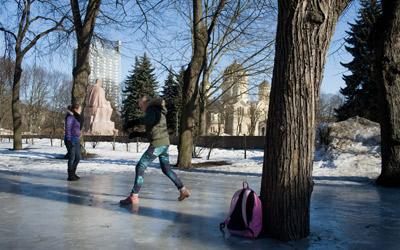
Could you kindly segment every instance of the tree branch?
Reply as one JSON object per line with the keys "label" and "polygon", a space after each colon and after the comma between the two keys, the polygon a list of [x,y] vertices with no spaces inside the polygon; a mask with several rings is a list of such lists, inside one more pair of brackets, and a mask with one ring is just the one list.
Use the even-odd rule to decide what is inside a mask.
{"label": "tree branch", "polygon": [[82,22],[81,17],[79,4],[78,0],[71,0],[71,7],[73,15],[74,24],[77,35],[79,38],[82,31],[83,25],[82,27]]}
{"label": "tree branch", "polygon": [[11,31],[8,30],[1,26],[0,27],[0,31],[2,31],[7,34],[11,35],[15,40],[17,40],[17,36]]}
{"label": "tree branch", "polygon": [[48,34],[58,29],[63,23],[66,18],[66,16],[63,16],[60,21],[57,22],[56,25],[51,28],[46,30],[42,32],[36,36],[32,40],[22,51],[22,55],[24,55],[36,44],[39,39]]}

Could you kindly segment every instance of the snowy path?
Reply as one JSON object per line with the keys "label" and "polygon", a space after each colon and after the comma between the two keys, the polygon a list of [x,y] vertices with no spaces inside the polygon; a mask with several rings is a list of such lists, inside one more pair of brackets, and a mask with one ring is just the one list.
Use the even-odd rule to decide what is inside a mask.
{"label": "snowy path", "polygon": [[[359,151],[352,153],[344,153],[333,156],[329,156],[321,151],[317,151],[316,154],[313,175],[317,181],[329,177],[331,181],[335,179],[349,180],[374,179],[380,174],[380,157],[375,151],[367,150]],[[57,159],[64,155],[66,151],[64,147],[60,147],[60,142],[56,139],[52,148],[48,139],[36,140],[34,145],[24,144],[25,150],[16,152],[8,150],[13,144],[6,142],[0,143],[0,170],[25,171],[49,171],[64,172],[66,168],[66,164],[65,160]],[[82,161],[79,167],[80,173],[88,174],[93,173],[100,174],[133,171],[135,165],[143,152],[147,148],[148,144],[143,143],[139,144],[139,153],[136,153],[136,143],[129,143],[129,152],[126,151],[126,144],[116,144],[116,150],[112,151],[112,143],[102,142],[93,150],[88,142],[86,146],[89,152],[98,155],[95,158]],[[236,150],[214,149],[212,152],[210,161],[225,161],[230,163],[230,165],[198,168],[192,171],[199,173],[205,173],[258,176],[262,174],[263,150],[248,150],[246,159],[244,159],[244,150]],[[170,146],[170,163],[176,163],[177,151],[176,146]],[[192,160],[195,162],[206,162],[207,148],[202,153],[203,158]],[[148,170],[149,172],[157,170],[157,161]]]}

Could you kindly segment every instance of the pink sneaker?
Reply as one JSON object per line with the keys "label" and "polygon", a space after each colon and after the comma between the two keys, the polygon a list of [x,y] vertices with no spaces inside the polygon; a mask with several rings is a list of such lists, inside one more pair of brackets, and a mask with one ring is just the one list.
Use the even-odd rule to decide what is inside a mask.
{"label": "pink sneaker", "polygon": [[124,205],[137,204],[139,203],[139,199],[138,194],[133,194],[129,195],[126,199],[122,200],[120,200],[120,205]]}
{"label": "pink sneaker", "polygon": [[185,187],[183,187],[179,190],[180,192],[180,196],[178,198],[179,201],[185,200],[184,199],[189,197],[191,194],[190,190]]}

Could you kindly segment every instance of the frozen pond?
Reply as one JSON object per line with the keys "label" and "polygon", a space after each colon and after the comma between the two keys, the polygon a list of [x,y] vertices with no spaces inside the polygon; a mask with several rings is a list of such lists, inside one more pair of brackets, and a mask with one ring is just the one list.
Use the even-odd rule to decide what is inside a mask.
{"label": "frozen pond", "polygon": [[260,177],[248,177],[241,175],[222,175],[179,172],[183,180],[193,191],[192,197],[182,202],[176,201],[177,191],[167,178],[156,172],[152,172],[146,175],[139,210],[119,206],[118,201],[129,192],[133,173],[83,175],[79,182],[67,183],[63,174],[55,172],[46,174],[42,172],[18,172],[0,171],[0,249],[231,249],[378,249],[398,249],[400,245],[400,194],[399,190],[378,188],[367,181],[360,180],[346,181],[332,177],[319,177],[314,188],[312,203],[312,232],[309,238],[298,242],[284,243],[269,239],[249,240],[229,236],[223,237],[219,230],[218,225],[226,215],[232,194],[241,184],[242,180],[247,179],[256,191],[259,191]]}

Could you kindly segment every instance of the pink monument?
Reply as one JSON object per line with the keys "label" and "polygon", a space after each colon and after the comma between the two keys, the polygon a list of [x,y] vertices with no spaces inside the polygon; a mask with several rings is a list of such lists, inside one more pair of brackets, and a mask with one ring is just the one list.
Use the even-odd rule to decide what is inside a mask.
{"label": "pink monument", "polygon": [[91,135],[112,135],[117,134],[118,130],[115,129],[114,123],[110,119],[113,111],[110,102],[106,100],[105,92],[102,86],[101,80],[97,79],[95,84],[88,87],[88,94],[86,97],[86,106],[84,110],[84,133]]}

